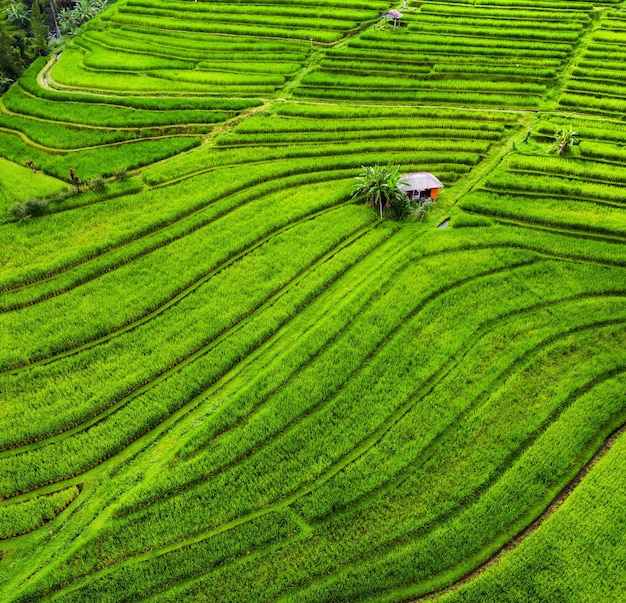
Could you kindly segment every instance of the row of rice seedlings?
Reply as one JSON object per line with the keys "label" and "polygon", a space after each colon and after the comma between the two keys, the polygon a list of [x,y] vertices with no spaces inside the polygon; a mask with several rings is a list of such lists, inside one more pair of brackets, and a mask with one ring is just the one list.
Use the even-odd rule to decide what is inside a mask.
{"label": "row of rice seedlings", "polygon": [[514,23],[516,20],[537,21],[541,22],[541,26],[547,23],[555,24],[559,22],[566,21],[569,23],[581,22],[586,23],[591,19],[588,15],[570,11],[566,12],[561,11],[549,12],[542,10],[529,10],[517,9],[513,11],[506,9],[497,9],[492,6],[488,6],[473,5],[469,7],[447,4],[432,4],[426,3],[420,6],[420,15],[434,15],[472,17],[478,17],[483,16],[493,19],[503,19],[508,20]]}
{"label": "row of rice seedlings", "polygon": [[128,71],[137,72],[150,71],[156,69],[193,69],[197,66],[195,62],[153,56],[149,55],[132,53],[127,51],[119,52],[107,50],[94,44],[76,43],[76,45],[87,51],[82,59],[82,65],[88,69],[95,70],[122,72]]}
{"label": "row of rice seedlings", "polygon": [[[579,117],[573,118],[564,116],[552,121],[542,120],[533,130],[537,138],[553,141],[555,131],[563,126],[563,124],[570,124],[575,130],[582,141],[588,143],[591,141],[599,141],[619,143],[626,143],[626,129],[624,129],[624,124],[617,123],[606,120],[602,121],[583,120]],[[612,149],[608,150],[614,150],[618,147],[612,145]]]}
{"label": "row of rice seedlings", "polygon": [[249,90],[251,95],[258,90],[268,90],[272,92],[286,83],[286,77],[282,75],[267,75],[230,72],[218,70],[211,71],[203,70],[184,71],[172,70],[153,70],[146,74],[150,77],[179,82],[207,85],[212,88],[222,90],[227,94],[232,91]]}
{"label": "row of rice seedlings", "polygon": [[[308,19],[315,18],[320,20],[321,27],[328,18],[329,12],[327,8],[321,5],[304,4],[296,5],[284,3],[247,3],[240,5],[233,3],[228,3],[227,14],[231,16],[237,15],[237,19],[244,22],[250,17],[270,16],[278,17],[283,21],[288,17],[296,17],[295,22],[301,23],[303,18]],[[224,12],[218,9],[219,3],[191,3],[174,0],[127,0],[115,6],[121,11],[129,11],[138,7],[141,14],[150,14],[150,10],[162,10],[186,15],[200,13],[220,16],[223,18]],[[380,15],[375,8],[355,8],[345,4],[340,11],[332,11],[332,21],[349,21],[351,27],[354,22],[376,18]]]}
{"label": "row of rice seedlings", "polygon": [[28,145],[15,135],[0,132],[0,155],[22,165],[32,165],[37,169],[70,183],[69,170],[73,170],[79,179],[83,182],[99,177],[107,177],[122,173],[126,170],[133,169],[156,162],[190,149],[200,144],[200,138],[192,136],[186,137],[171,137],[127,142],[89,149],[69,151],[57,151],[53,154]]}
{"label": "row of rice seedlings", "polygon": [[[314,6],[325,6],[337,8],[348,9],[374,10],[379,11],[388,8],[387,2],[376,0],[371,1],[367,0],[315,0]],[[225,5],[227,9],[231,5],[241,4],[262,6],[268,4],[287,7],[294,6],[311,7],[311,0],[232,0],[214,0],[213,4],[216,6]]]}
{"label": "row of rice seedlings", "polygon": [[47,99],[33,97],[14,84],[3,96],[3,103],[12,113],[35,117],[42,120],[88,127],[116,128],[144,128],[176,125],[217,123],[235,115],[235,112],[197,109],[166,109],[160,111],[138,108],[118,106],[113,104],[98,103],[75,99],[70,95],[66,98]]}
{"label": "row of rice seedlings", "polygon": [[[304,222],[287,232],[275,237],[212,279],[211,286],[201,288],[177,305],[175,310],[113,340],[105,346],[95,348],[32,372],[32,378],[39,377],[50,385],[56,383],[49,392],[56,404],[64,404],[52,390],[66,387],[70,380],[79,378],[85,385],[98,374],[102,387],[92,388],[88,398],[97,390],[100,400],[111,397],[116,406],[112,411],[66,437],[53,439],[14,455],[3,455],[0,459],[1,472],[0,491],[4,497],[82,472],[116,453],[164,419],[194,396],[193,389],[198,387],[198,376],[203,385],[216,379],[271,334],[276,320],[284,321],[294,311],[293,298],[287,306],[263,304],[269,298],[283,298],[277,294],[297,276],[373,218],[369,211],[349,206],[341,210],[339,220],[335,211]],[[135,389],[161,376],[155,384],[169,386],[182,375],[180,362],[185,360],[187,369],[200,354],[191,355],[220,334],[211,357],[212,368],[209,373],[199,374],[181,389],[181,393],[192,390],[191,396],[181,399],[180,394],[163,398],[158,404],[146,401],[155,388]],[[257,308],[267,309],[265,325],[256,325],[252,333],[240,334],[241,328],[249,322],[249,318],[228,337],[227,331],[245,318]],[[83,398],[87,391],[76,382],[76,402]],[[311,293],[304,295],[301,288],[293,293],[302,303]],[[280,260],[268,267],[267,253]],[[227,297],[238,302],[227,307],[221,302]],[[142,349],[152,358],[147,364]],[[122,399],[125,391],[135,392]]]}
{"label": "row of rice seedlings", "polygon": [[591,81],[581,80],[572,80],[568,82],[568,91],[572,91],[575,94],[586,93],[590,93],[607,97],[626,98],[626,86],[618,83],[608,83],[600,82],[595,80]]}
{"label": "row of rice seedlings", "polygon": [[522,41],[518,40],[483,38],[468,36],[447,36],[407,33],[396,39],[390,37],[389,33],[372,30],[368,30],[359,36],[359,41],[369,42],[396,43],[402,48],[411,45],[418,49],[423,45],[434,46],[438,44],[449,45],[458,45],[459,50],[465,47],[472,47],[483,48],[496,54],[499,49],[520,50],[543,50],[548,57],[553,52],[567,52],[571,50],[573,44],[569,42],[559,43],[527,40]]}
{"label": "row of rice seedlings", "polygon": [[[407,165],[412,165],[422,163],[431,165],[445,163],[452,165],[475,165],[481,159],[477,152],[468,152],[458,149],[465,143],[439,143],[448,145],[448,151],[430,151],[428,144],[410,140],[415,145],[426,145],[426,149],[419,149],[398,153],[380,151],[380,144],[352,142],[349,147],[344,144],[340,146],[322,145],[292,145],[262,146],[250,145],[224,153],[207,147],[145,170],[143,177],[150,184],[158,184],[215,166],[257,162],[276,161],[280,159],[302,159],[278,169],[293,169],[293,173],[300,173],[307,170],[305,158],[309,158],[309,166],[320,170],[346,169],[360,166],[366,159],[362,153],[366,151],[372,153],[372,161],[379,162],[394,161]],[[477,141],[474,148],[486,151],[488,147],[486,142]],[[225,146],[229,144],[229,137],[225,136],[222,142]],[[406,151],[408,142],[402,143]],[[248,136],[244,136],[242,140],[247,140]],[[352,151],[353,155],[345,155]]]}
{"label": "row of rice seedlings", "polygon": [[[353,141],[386,140],[388,145],[387,150],[393,149],[408,148],[416,142],[426,145],[426,140],[432,141],[434,148],[443,138],[452,149],[452,141],[465,140],[477,141],[482,140],[498,141],[502,137],[501,133],[492,131],[480,131],[468,129],[444,129],[421,127],[423,128],[405,128],[398,130],[388,130],[354,131],[343,132],[339,136],[330,132],[319,132],[310,134],[303,132],[268,134],[263,133],[225,136],[219,139],[220,145],[235,146],[244,146],[264,144],[269,145],[309,145],[315,142],[337,143],[338,138],[343,141],[349,142]],[[337,153],[338,149],[332,145],[327,148],[331,154]],[[406,141],[399,146],[400,139]]]}
{"label": "row of rice seedlings", "polygon": [[449,74],[449,73],[462,74],[466,77],[470,74],[483,74],[489,76],[501,75],[509,77],[511,76],[521,78],[554,78],[557,70],[548,68],[539,68],[523,64],[520,64],[513,67],[495,64],[475,64],[471,65],[450,63],[436,63],[432,65],[432,73],[436,73]]}
{"label": "row of rice seedlings", "polygon": [[535,174],[531,179],[525,174],[520,174],[509,172],[498,172],[490,176],[484,183],[484,187],[489,190],[504,191],[511,194],[530,195],[537,195],[551,197],[565,197],[573,200],[577,199],[592,201],[612,206],[622,206],[626,201],[626,197],[622,187],[614,185],[598,183],[590,178],[585,181],[581,180],[569,180],[559,177]]}
{"label": "row of rice seedlings", "polygon": [[[173,31],[179,30],[184,32],[225,34],[307,40],[329,43],[337,41],[343,37],[343,30],[311,29],[292,27],[287,27],[246,24],[232,24],[224,21],[223,17],[212,23],[199,21],[179,20],[172,18],[145,16],[141,14],[114,14],[109,21],[117,27],[121,25],[133,25],[148,29],[158,30],[164,28]],[[102,17],[102,21],[106,24],[106,20]]]}
{"label": "row of rice seedlings", "polygon": [[[140,110],[147,110],[154,111],[156,123],[172,123],[166,120],[157,118],[159,114],[170,114],[176,116],[178,111],[191,110],[214,111],[233,112],[260,105],[261,101],[256,99],[193,97],[137,96],[117,96],[113,94],[102,96],[90,92],[64,91],[40,87],[37,81],[37,75],[46,64],[46,59],[42,57],[35,61],[20,79],[2,98],[6,100],[6,94],[20,91],[33,98],[78,103],[89,103],[93,106],[101,106],[113,108],[128,107]],[[38,103],[34,103],[31,111]]]}
{"label": "row of rice seedlings", "polygon": [[581,155],[599,160],[604,160],[622,163],[626,162],[626,148],[600,142],[583,141],[579,146]]}
{"label": "row of rice seedlings", "polygon": [[305,99],[312,98],[335,100],[361,101],[366,100],[386,102],[404,102],[488,106],[521,107],[536,107],[539,101],[538,97],[530,95],[503,95],[495,91],[491,93],[446,91],[442,92],[418,90],[412,91],[388,90],[384,91],[347,89],[327,88],[310,88],[301,87],[293,91],[294,96]]}
{"label": "row of rice seedlings", "polygon": [[622,50],[619,46],[608,44],[598,44],[591,41],[586,47],[581,60],[584,60],[588,58],[600,62],[604,58],[608,65],[612,59],[615,61],[620,61],[626,54],[626,50]]}
{"label": "row of rice seedlings", "polygon": [[559,98],[559,104],[566,109],[573,109],[593,114],[608,114],[620,116],[626,111],[626,98],[597,97],[583,94],[574,94],[567,91]]}
{"label": "row of rice seedlings", "polygon": [[[515,154],[507,158],[506,167],[508,172],[512,171],[517,172],[550,175],[554,174],[584,180],[588,182],[609,182],[626,184],[626,174],[621,166],[614,166],[590,161],[568,160],[561,158],[556,158],[528,155]],[[534,189],[538,189],[537,185],[530,181],[528,182]],[[564,186],[569,188],[569,183],[565,182]]]}
{"label": "row of rice seedlings", "polygon": [[[412,137],[404,140],[391,140],[387,141],[384,154],[399,152],[413,151],[417,154],[411,163],[417,163],[422,159],[426,162],[432,163],[438,159],[446,162],[463,164],[474,163],[477,155],[486,153],[491,146],[488,141],[479,140],[465,141],[461,143],[457,140],[434,140],[416,139]],[[343,155],[347,156],[352,153],[358,154],[367,153],[380,153],[380,144],[376,142],[365,141],[351,142],[342,142],[335,139],[336,144],[329,143],[325,145],[316,154],[312,148],[309,156],[314,157],[323,155],[328,156],[337,156],[337,168],[344,168],[348,166],[342,161]],[[436,155],[449,151],[459,151],[460,154],[456,162],[453,155]],[[231,137],[225,137],[226,144],[230,144]],[[234,138],[234,145],[239,143],[238,139]],[[248,137],[244,136],[247,145]],[[252,137],[252,144],[254,144],[254,137]]]}
{"label": "row of rice seedlings", "polygon": [[[394,57],[390,52],[374,49],[376,47],[357,49],[348,46],[337,49],[330,49],[325,52],[323,61],[337,65],[339,60],[351,63],[362,61],[370,65],[377,65],[379,69],[383,66],[387,66],[392,70],[401,66],[420,66],[438,64],[465,65],[471,68],[477,62],[486,66],[510,68],[512,59],[505,57],[463,55],[455,54],[450,51],[446,57],[446,52],[438,52],[433,48],[432,52],[413,52]],[[531,68],[557,68],[562,64],[562,60],[557,58],[535,57],[517,57],[521,65]]]}
{"label": "row of rice seedlings", "polygon": [[77,486],[70,487],[48,494],[32,498],[25,501],[4,506],[0,506],[0,540],[22,535],[37,529],[53,519],[63,511],[81,493]]}
{"label": "row of rice seedlings", "polygon": [[396,90],[408,89],[415,90],[445,90],[499,92],[503,94],[510,93],[543,94],[546,89],[545,85],[526,82],[501,81],[495,82],[486,80],[440,79],[436,80],[424,79],[408,81],[404,78],[384,77],[378,77],[363,75],[343,76],[339,83],[335,76],[318,71],[313,71],[302,78],[302,86],[307,87],[319,86],[328,87],[332,86],[347,89],[357,88],[361,90],[384,90],[388,88]]}
{"label": "row of rice seedlings", "polygon": [[[516,0],[476,0],[476,6],[494,6],[498,7],[502,6],[526,9],[542,9],[568,11],[584,11],[588,12],[592,11],[594,7],[593,3],[582,0],[574,0],[570,2],[558,1]],[[620,0],[607,0],[608,2],[615,3]]]}
{"label": "row of rice seedlings", "polygon": [[220,52],[241,52],[258,53],[261,57],[265,54],[278,54],[282,55],[301,54],[307,55],[311,50],[310,41],[305,42],[301,40],[276,38],[272,39],[267,39],[251,36],[224,36],[217,34],[200,34],[181,31],[174,31],[125,25],[112,30],[106,29],[106,37],[110,40],[117,38],[129,39],[143,42],[160,47],[180,49],[194,51],[204,51],[208,50]]}
{"label": "row of rice seedlings", "polygon": [[512,124],[518,122],[519,116],[512,112],[481,110],[480,111],[458,108],[418,107],[405,106],[393,107],[343,104],[339,105],[298,102],[285,102],[277,105],[274,111],[276,115],[287,117],[316,118],[338,120],[383,118],[399,118],[465,119]]}
{"label": "row of rice seedlings", "polygon": [[479,25],[469,24],[452,25],[440,22],[434,23],[410,23],[409,32],[427,32],[431,34],[473,36],[467,31],[476,31],[475,36],[481,38],[502,38],[508,40],[513,39],[536,40],[553,40],[556,36],[559,42],[576,42],[580,36],[581,31],[553,30],[548,27],[539,32],[535,26],[521,27],[504,27],[500,24],[495,24],[490,27],[485,23],[481,21]]}
{"label": "row of rice seedlings", "polygon": [[[460,26],[464,26],[474,28],[482,35],[488,30],[496,28],[503,32],[508,32],[510,28],[527,32],[532,31],[537,32],[537,20],[521,20],[518,16],[513,20],[500,18],[493,18],[490,13],[479,14],[475,11],[472,13],[462,17],[456,15],[452,16],[430,15],[421,8],[418,21],[412,22],[409,29],[419,28],[427,24],[434,27]],[[541,31],[546,32],[564,32],[570,34],[580,34],[584,28],[584,24],[580,22],[571,22],[567,17],[548,22],[542,14],[542,20]],[[500,34],[508,38],[508,34]]]}
{"label": "row of rice seedlings", "polygon": [[460,203],[460,208],[468,211],[498,218],[560,229],[570,230],[588,234],[601,234],[619,237],[623,237],[626,232],[626,218],[622,208],[604,206],[578,199],[551,198],[547,196],[540,198],[527,198],[506,194],[497,194],[486,192],[474,192],[464,198]]}
{"label": "row of rice seedlings", "polygon": [[603,28],[594,32],[592,42],[610,46],[613,45],[621,46],[626,44],[626,34],[618,31],[612,31],[609,29],[603,29],[607,21],[602,21]]}
{"label": "row of rice seedlings", "polygon": [[397,77],[404,75],[405,77],[422,76],[429,74],[431,71],[431,65],[403,63],[390,64],[374,63],[365,64],[364,62],[356,61],[347,61],[340,57],[336,57],[331,59],[324,59],[320,61],[320,65],[325,73],[338,74],[357,74],[365,70],[369,76],[387,76],[391,75]]}
{"label": "row of rice seedlings", "polygon": [[[14,115],[0,114],[0,128],[23,133],[29,140],[41,145],[54,149],[67,150],[91,147],[117,143],[162,134],[161,128],[157,130],[144,128],[112,130],[75,125],[75,126],[56,123]],[[194,132],[194,126],[176,126],[167,130],[170,134],[190,133]],[[206,129],[206,126],[195,126],[196,130],[200,127]]]}
{"label": "row of rice seedlings", "polygon": [[475,112],[473,116],[466,113],[461,117],[456,117],[452,112],[449,117],[421,116],[418,112],[409,118],[399,115],[395,118],[383,116],[366,120],[347,117],[340,120],[328,120],[308,118],[287,118],[282,115],[275,116],[261,115],[252,116],[243,121],[230,131],[234,134],[275,134],[284,133],[288,135],[307,132],[313,133],[322,132],[331,132],[340,136],[350,132],[360,132],[364,134],[370,130],[391,131],[416,129],[470,130],[478,134],[481,130],[503,134],[506,127],[500,123],[492,123],[477,119],[481,115]]}
{"label": "row of rice seedlings", "polygon": [[501,61],[506,60],[536,60],[540,61],[549,60],[563,62],[569,55],[571,49],[556,48],[552,44],[550,49],[520,48],[512,48],[504,44],[485,47],[482,43],[484,40],[476,38],[472,39],[449,36],[445,36],[439,41],[426,40],[422,35],[419,40],[402,45],[396,42],[372,41],[360,39],[351,40],[345,50],[350,53],[353,49],[366,50],[372,53],[390,54],[399,50],[420,53],[434,60],[440,61],[440,56],[458,56],[461,49],[465,55],[475,56],[475,60]]}
{"label": "row of rice seedlings", "polygon": [[[216,11],[214,7],[206,6],[202,3],[179,3],[157,3],[145,6],[149,3],[136,4],[125,2],[115,5],[114,16],[108,15],[115,23],[118,15],[135,15],[153,17],[163,17],[169,23],[177,23],[179,27],[186,28],[195,21],[201,21],[207,25],[213,22],[224,23],[224,14]],[[355,20],[353,14],[341,12],[331,17],[310,16],[299,9],[290,14],[285,10],[280,16],[280,26],[286,28],[295,27],[303,29],[319,28],[323,30],[336,30],[353,29],[361,19]],[[251,7],[247,7],[240,11],[236,7],[228,12],[231,17],[235,15],[238,23],[244,25],[276,25],[276,15],[271,12],[257,12]],[[377,15],[370,11],[369,18]]]}
{"label": "row of rice seedlings", "polygon": [[[244,50],[240,47],[229,46],[222,43],[212,43],[208,40],[201,44],[196,44],[196,49],[189,48],[184,45],[166,44],[164,39],[157,36],[147,36],[142,39],[137,34],[121,32],[109,32],[88,31],[81,36],[81,40],[95,41],[101,47],[114,51],[132,52],[143,55],[178,59],[188,61],[224,61],[222,68],[230,69],[230,64],[225,60],[242,61],[253,58],[255,64],[260,63],[257,67],[270,69],[274,63],[284,63],[288,65],[301,64],[306,58],[306,52],[297,52],[297,48],[284,47],[279,53],[275,48],[263,50],[262,44],[250,45]],[[257,65],[250,65],[251,70]]]}
{"label": "row of rice seedlings", "polygon": [[[206,82],[199,78],[195,81],[190,74],[188,81],[178,82],[158,77],[170,72],[149,71],[145,74],[138,72],[95,71],[88,69],[81,65],[81,54],[72,49],[66,49],[60,59],[53,66],[47,79],[56,87],[97,91],[105,91],[110,90],[120,94],[134,94],[138,93],[178,95],[188,93],[219,93],[218,89],[211,90],[211,82]],[[279,81],[281,76],[271,76],[265,77],[257,75],[247,76],[250,81],[250,94],[269,93],[273,92],[275,86],[266,85],[265,81]],[[242,79],[241,75],[233,74],[233,77]],[[189,74],[196,73],[189,70]]]}
{"label": "row of rice seedlings", "polygon": [[[622,82],[626,81],[626,77],[622,70],[610,69],[610,65],[591,65],[580,62],[578,67],[572,69],[572,75],[576,78],[582,78],[586,80],[600,80],[604,82],[608,81],[613,82]],[[570,81],[567,87],[571,90],[585,90],[596,91],[598,85],[577,81]]]}

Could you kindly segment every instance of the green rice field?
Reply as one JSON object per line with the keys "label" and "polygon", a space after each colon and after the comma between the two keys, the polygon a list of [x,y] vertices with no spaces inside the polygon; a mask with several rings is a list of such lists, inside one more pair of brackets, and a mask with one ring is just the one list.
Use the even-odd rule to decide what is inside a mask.
{"label": "green rice field", "polygon": [[[379,0],[117,0],[52,55],[38,58],[0,100],[0,603],[265,602],[617,603],[626,601],[626,4],[619,0],[427,0],[389,5]],[[445,185],[424,221],[383,219],[351,195],[363,165],[399,165],[402,173],[430,171]],[[555,133],[568,130],[576,137],[562,155],[554,152]],[[404,13],[397,27],[380,16],[391,7]]]}

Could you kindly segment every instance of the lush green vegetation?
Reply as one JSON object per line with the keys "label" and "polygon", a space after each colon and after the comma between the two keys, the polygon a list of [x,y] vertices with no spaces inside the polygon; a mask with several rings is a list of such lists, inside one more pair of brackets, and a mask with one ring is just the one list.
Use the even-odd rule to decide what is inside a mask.
{"label": "lush green vegetation", "polygon": [[[624,488],[626,393],[626,128],[622,121],[626,16],[620,1],[504,0],[409,3],[397,27],[379,18],[387,3],[339,0],[119,0],[81,28],[66,14],[73,37],[54,54],[37,58],[0,100],[0,206],[0,602],[258,601],[299,602],[409,601],[431,596],[444,601],[615,601],[626,589]],[[385,207],[368,187],[366,166],[393,166],[387,184],[407,172],[430,171],[446,185],[422,222],[400,210],[401,221],[379,219]]]}

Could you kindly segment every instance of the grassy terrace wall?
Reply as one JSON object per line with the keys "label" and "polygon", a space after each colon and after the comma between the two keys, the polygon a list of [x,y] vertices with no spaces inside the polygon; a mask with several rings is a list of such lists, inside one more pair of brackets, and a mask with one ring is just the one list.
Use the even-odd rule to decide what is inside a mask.
{"label": "grassy terrace wall", "polygon": [[[517,0],[409,3],[400,28],[381,27],[379,16],[390,5],[359,0],[235,1],[119,0],[64,47],[60,56],[39,59],[0,102],[0,543],[0,602],[261,601],[412,601],[433,593],[443,601],[617,601],[626,587],[624,517],[626,389],[626,133],[619,102],[623,13],[620,2]],[[384,221],[350,198],[354,175],[374,162],[435,173],[446,186],[424,223]],[[580,141],[561,157],[550,150],[555,130],[572,127]],[[39,198],[38,214],[18,222],[8,209]]]}

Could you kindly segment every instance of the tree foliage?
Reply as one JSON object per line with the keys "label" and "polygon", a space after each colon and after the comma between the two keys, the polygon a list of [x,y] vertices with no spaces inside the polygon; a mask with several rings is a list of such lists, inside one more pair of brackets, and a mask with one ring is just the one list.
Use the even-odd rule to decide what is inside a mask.
{"label": "tree foliage", "polygon": [[39,0],[35,0],[32,5],[30,27],[31,39],[28,52],[29,56],[34,59],[39,56],[44,56],[48,50],[48,38],[50,31],[44,19]]}
{"label": "tree foliage", "polygon": [[578,142],[577,138],[577,134],[571,127],[564,127],[556,130],[555,133],[554,142],[551,148],[552,151],[560,155],[561,155],[567,152],[569,148]]}
{"label": "tree foliage", "polygon": [[76,35],[78,28],[101,12],[106,5],[106,0],[81,0],[73,8],[67,7],[61,10],[59,17],[59,27],[63,35]]}
{"label": "tree foliage", "polygon": [[24,28],[26,28],[30,21],[30,12],[24,3],[19,0],[10,2],[5,9],[5,13],[9,22],[14,25]]}
{"label": "tree foliage", "polygon": [[385,211],[391,211],[396,219],[402,219],[406,215],[408,199],[406,195],[398,186],[406,183],[400,174],[400,166],[388,166],[376,165],[372,166],[363,166],[362,170],[357,177],[352,193],[352,197],[363,199],[368,206],[379,212],[381,220]]}
{"label": "tree foliage", "polygon": [[9,36],[0,28],[0,93],[4,91],[8,86],[20,76],[23,71],[25,66],[19,48],[15,46]]}

